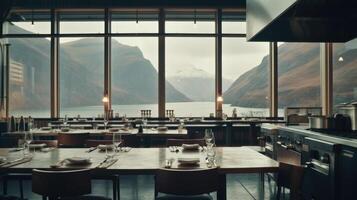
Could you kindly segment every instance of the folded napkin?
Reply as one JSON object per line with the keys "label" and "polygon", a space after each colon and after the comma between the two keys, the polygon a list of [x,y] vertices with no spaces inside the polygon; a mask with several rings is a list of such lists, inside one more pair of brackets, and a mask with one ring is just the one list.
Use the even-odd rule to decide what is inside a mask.
{"label": "folded napkin", "polygon": [[183,151],[184,150],[199,150],[200,145],[198,144],[182,144]]}

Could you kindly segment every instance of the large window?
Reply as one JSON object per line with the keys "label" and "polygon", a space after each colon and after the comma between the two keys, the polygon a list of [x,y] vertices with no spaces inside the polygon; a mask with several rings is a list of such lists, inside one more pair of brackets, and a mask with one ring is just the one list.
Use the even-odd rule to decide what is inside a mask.
{"label": "large window", "polygon": [[[103,114],[104,76],[104,38],[109,37],[112,43],[109,45],[111,62],[111,101],[113,112],[130,117],[140,117],[140,110],[152,110],[152,117],[158,116],[158,80],[159,52],[163,52],[164,59],[166,85],[165,89],[166,109],[175,111],[175,115],[179,117],[185,116],[202,117],[215,113],[216,59],[222,57],[222,82],[224,99],[223,112],[231,116],[234,107],[240,116],[268,116],[268,44],[247,42],[244,36],[246,32],[245,14],[240,11],[223,9],[222,34],[216,32],[218,27],[216,23],[218,11],[213,9],[165,9],[164,15],[165,31],[159,35],[159,9],[109,9],[111,23],[109,36],[105,34],[105,17],[104,9],[61,9],[56,11],[59,15],[59,76],[60,108],[61,118],[65,115],[70,116],[92,117]],[[46,10],[28,10],[26,11],[11,11],[3,29],[5,34],[15,34],[20,37],[11,40],[11,52],[19,48],[19,40],[25,48],[13,54],[11,71],[12,75],[10,83],[12,100],[10,104],[11,113],[30,113],[34,116],[49,116],[51,95],[50,90],[51,83],[50,78],[50,40],[51,28],[50,12]],[[295,66],[300,66],[305,56],[303,51],[292,46],[291,51],[298,61],[284,61],[288,58],[285,48],[280,48],[279,57],[283,57],[280,69],[281,81],[282,106],[298,104],[293,99],[289,99],[292,93],[299,94],[298,82],[303,74],[298,74],[292,82],[296,82],[296,87],[288,88],[284,81],[293,77],[285,77],[284,70],[288,71]],[[159,37],[165,37],[165,49],[159,49]],[[216,37],[222,37],[222,51],[218,49]],[[42,108],[41,113],[33,112],[38,108]],[[28,36],[34,39],[20,39]],[[307,66],[314,68],[310,62]],[[36,58],[38,63],[31,62]],[[309,88],[304,92],[311,93]],[[46,34],[40,38],[38,34]],[[280,47],[292,45],[284,44]]]}
{"label": "large window", "polygon": [[278,101],[280,110],[278,115],[283,117],[283,113],[282,109],[285,107],[304,106],[302,107],[310,106],[312,107],[321,106],[320,93],[320,43],[281,43],[278,48],[278,93],[279,99]]}
{"label": "large window", "polygon": [[112,33],[158,33],[158,11],[156,10],[145,10],[139,9],[141,10],[114,10],[112,13],[112,18],[111,16],[112,21],[111,28]]}
{"label": "large window", "polygon": [[50,41],[44,38],[18,38],[18,39],[9,39],[10,47],[10,61],[9,88],[10,86],[9,95],[9,114],[15,116],[50,117]]}
{"label": "large window", "polygon": [[166,39],[166,80],[168,81],[166,84],[166,109],[170,109],[174,110],[176,116],[209,116],[209,114],[215,112],[215,42],[215,38],[183,38],[171,37]]}
{"label": "large window", "polygon": [[165,32],[168,33],[215,33],[215,12],[210,10],[203,11],[201,10],[167,10],[165,16],[166,19],[165,24]]}
{"label": "large window", "polygon": [[[222,82],[222,87],[224,94],[223,112],[231,117],[233,109],[236,109],[238,116],[255,117],[264,117],[269,115],[269,101],[268,97],[269,91],[269,51],[268,43],[262,42],[247,42],[245,38],[234,38],[228,37],[222,39],[222,75],[223,73]],[[231,25],[235,27],[235,22]]]}
{"label": "large window", "polygon": [[60,45],[60,102],[61,116],[67,116],[72,117],[80,115],[82,117],[93,117],[103,113],[103,108],[102,99],[104,92],[104,42],[103,38],[60,38]]}
{"label": "large window", "polygon": [[140,110],[152,110],[151,117],[158,117],[158,39],[154,37],[116,37],[112,39],[112,46],[111,44],[112,52],[111,78],[112,84],[112,108],[116,114],[117,113],[131,117],[137,117],[141,116]]}
{"label": "large window", "polygon": [[64,11],[60,12],[60,33],[65,34],[70,34],[79,33],[83,34],[88,33],[104,33],[104,11],[102,10],[97,10],[79,11],[72,10],[68,11]]}
{"label": "large window", "polygon": [[30,10],[23,10],[19,11],[11,11],[5,23],[3,23],[3,32],[6,34],[50,34],[51,30],[50,17],[50,12],[47,10],[38,10],[34,11]]}
{"label": "large window", "polygon": [[334,105],[336,106],[342,103],[349,103],[357,100],[357,79],[356,75],[357,65],[357,39],[355,39],[345,43],[337,43],[333,45],[333,83]]}

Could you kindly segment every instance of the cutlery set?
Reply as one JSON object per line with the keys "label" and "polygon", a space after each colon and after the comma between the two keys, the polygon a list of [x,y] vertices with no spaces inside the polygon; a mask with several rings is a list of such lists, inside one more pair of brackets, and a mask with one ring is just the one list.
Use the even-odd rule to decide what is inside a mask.
{"label": "cutlery set", "polygon": [[179,146],[169,146],[169,148],[170,152],[174,152],[178,153],[180,150],[179,151]]}
{"label": "cutlery set", "polygon": [[32,160],[32,157],[26,157],[22,158],[19,158],[11,161],[7,161],[3,163],[0,164],[0,167],[4,168],[9,167],[10,167],[24,163],[28,162]]}

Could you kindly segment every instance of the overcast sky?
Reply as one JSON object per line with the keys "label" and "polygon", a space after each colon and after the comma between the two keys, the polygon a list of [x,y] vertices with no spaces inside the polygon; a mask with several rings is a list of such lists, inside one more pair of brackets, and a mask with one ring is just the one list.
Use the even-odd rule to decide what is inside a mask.
{"label": "overcast sky", "polygon": [[[203,37],[187,38],[188,37],[180,38],[166,37],[166,72],[168,76],[173,74],[182,67],[194,67],[205,71],[213,75],[215,71],[215,42],[214,38]],[[245,38],[223,38],[223,74],[224,78],[234,80],[247,71],[260,64],[262,58],[268,54],[268,43],[258,43],[246,42]],[[154,37],[144,37],[138,38],[124,37],[114,39],[123,44],[139,47],[146,59],[150,60],[156,70],[158,66],[158,39]],[[192,33],[214,33],[214,24],[210,22],[177,22],[166,22],[166,32],[171,33],[187,32]],[[137,32],[151,33],[157,30],[157,22],[116,22],[112,24],[112,32],[118,33]],[[104,23],[94,22],[84,22],[76,23],[73,22],[69,23],[61,23],[60,27],[61,33],[103,33],[104,27]],[[15,24],[27,30],[37,33],[48,33],[50,29],[49,23],[43,23],[35,22],[34,26],[30,22],[16,23]],[[237,32],[241,33],[245,31],[245,23],[224,23],[222,26],[224,32],[230,33]],[[81,38],[62,38],[60,42],[68,42]]]}

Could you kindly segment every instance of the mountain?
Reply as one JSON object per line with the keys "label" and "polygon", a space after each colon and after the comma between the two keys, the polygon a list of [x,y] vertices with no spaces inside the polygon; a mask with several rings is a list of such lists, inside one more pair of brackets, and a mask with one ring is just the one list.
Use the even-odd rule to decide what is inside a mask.
{"label": "mountain", "polygon": [[[279,51],[278,55],[279,61],[278,69],[279,84],[278,82],[279,107],[292,106],[316,106],[320,105],[320,55],[319,51],[320,45],[315,43],[285,43],[279,46]],[[268,79],[269,59],[266,55],[260,64],[254,68],[239,77],[224,94],[225,103],[229,103],[236,106],[249,107],[267,107],[268,103]],[[344,44],[334,45],[335,56],[334,61],[334,102],[338,103],[350,101],[356,98],[353,93],[353,89],[357,84],[357,79],[355,72],[357,65],[357,49],[347,49]],[[339,56],[344,58],[343,62],[337,62]]]}
{"label": "mountain", "polygon": [[[104,44],[103,39],[97,38],[87,38],[61,44],[60,53],[60,107],[86,106],[101,105],[101,100],[103,95],[104,65]],[[50,41],[43,38],[17,38],[15,39],[9,39],[11,46],[11,62],[13,66],[20,66],[21,72],[12,72],[15,77],[19,73],[22,77],[20,82],[11,81],[10,88],[11,110],[31,108],[36,109],[49,109],[50,101]],[[113,104],[132,104],[157,103],[158,96],[157,92],[158,76],[157,72],[153,66],[143,55],[139,48],[125,45],[113,40],[112,45],[112,98]],[[171,84],[167,82],[167,101],[188,101],[191,100],[174,88]],[[27,32],[18,27],[14,27],[20,32]],[[14,71],[16,67],[11,67]]]}
{"label": "mountain", "polygon": [[[201,69],[188,65],[184,67],[180,67],[180,69],[168,75],[167,79],[173,85],[182,93],[191,99],[195,101],[214,101],[215,97],[214,90],[215,92],[215,76]],[[223,92],[232,84],[231,80],[223,78],[222,86]]]}

